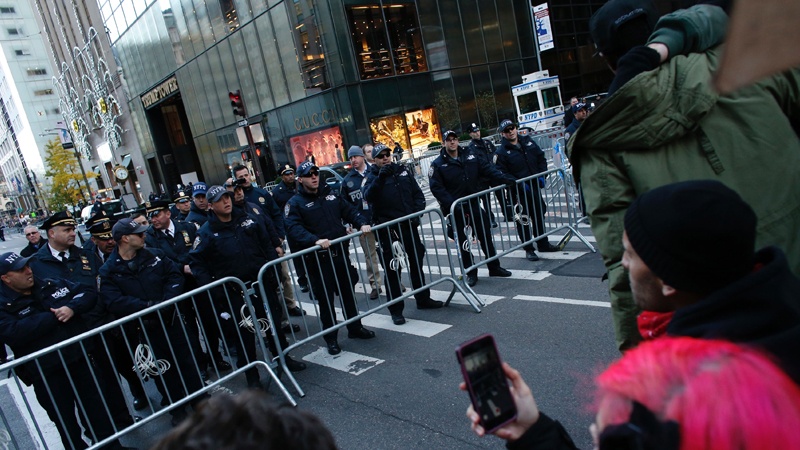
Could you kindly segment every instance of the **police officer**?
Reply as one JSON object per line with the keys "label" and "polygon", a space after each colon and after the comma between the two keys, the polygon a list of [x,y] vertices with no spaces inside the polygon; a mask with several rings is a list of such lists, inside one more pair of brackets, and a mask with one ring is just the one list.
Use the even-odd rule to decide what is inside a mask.
{"label": "police officer", "polygon": [[[440,154],[432,163],[429,170],[429,184],[431,192],[438,201],[443,212],[449,214],[452,204],[458,199],[480,191],[480,179],[486,179],[492,183],[513,186],[514,182],[513,178],[500,172],[485,159],[475,156],[468,150],[459,148],[458,135],[453,131],[444,132],[445,145]],[[464,267],[470,267],[473,261],[471,253],[463,244],[468,240],[463,228],[468,225],[474,230],[487,259],[495,256],[496,252],[488,226],[490,217],[480,207],[476,198],[459,206],[456,211],[456,231]],[[498,259],[487,263],[490,277],[511,277],[511,272],[501,267]],[[477,268],[467,273],[467,284],[473,287],[477,282]]]}
{"label": "police officer", "polygon": [[[466,128],[472,140],[468,143],[467,149],[477,156],[485,158],[492,163],[496,148],[490,141],[481,138],[481,129],[476,123],[472,123]],[[491,208],[490,200],[490,196],[482,196],[481,200],[483,207],[489,214],[492,228],[495,228],[499,226],[495,219],[495,216]],[[494,191],[498,201],[505,214],[504,190]],[[489,180],[483,179],[478,190],[484,190],[489,188]]]}
{"label": "police officer", "polygon": [[573,118],[570,123],[565,129],[564,134],[565,141],[569,141],[571,137],[577,130],[584,120],[588,117],[589,111],[589,105],[583,102],[578,102],[571,107]]}
{"label": "police officer", "polygon": [[264,214],[271,218],[276,230],[283,241],[286,234],[284,224],[282,211],[278,206],[272,196],[265,190],[256,186],[252,182],[252,178],[249,170],[246,166],[238,165],[233,168],[233,177],[238,180],[243,180],[241,185],[243,189],[245,197],[248,201],[261,207]]}
{"label": "police officer", "polygon": [[198,182],[193,184],[192,189],[192,195],[193,199],[189,214],[187,215],[186,220],[188,222],[194,223],[198,228],[207,222],[209,216],[208,209],[208,203],[206,198],[207,186],[204,182]]}
{"label": "police officer", "polygon": [[66,279],[83,284],[91,289],[95,287],[97,274],[99,267],[98,261],[89,252],[75,245],[76,233],[76,221],[68,211],[62,211],[53,215],[42,224],[41,228],[46,231],[48,238],[48,243],[39,249],[31,262],[31,267],[40,278]]}
{"label": "police officer", "polygon": [[172,213],[172,219],[176,221],[185,221],[191,210],[191,205],[192,203],[187,190],[183,189],[178,189],[173,197],[174,204],[169,211]]}
{"label": "police officer", "polygon": [[[111,256],[101,268],[99,274],[98,289],[101,301],[107,306],[110,312],[121,318],[183,294],[184,282],[183,273],[179,265],[164,256],[158,250],[145,249],[145,231],[149,228],[125,217],[112,226],[112,234],[117,246]],[[202,389],[203,383],[196,362],[200,357],[192,351],[200,346],[195,335],[188,333],[182,315],[172,306],[142,318],[143,325],[139,339],[140,344],[148,345],[155,359],[168,361],[170,368],[160,374],[164,384],[162,393],[167,401],[174,403],[187,395]],[[170,411],[173,425],[177,425],[187,416],[183,406]],[[191,402],[195,405],[202,399],[197,398]]]}
{"label": "police officer", "polygon": [[[17,359],[24,356],[82,334],[88,330],[81,316],[93,308],[97,298],[95,291],[82,284],[63,279],[42,279],[34,274],[28,263],[29,259],[10,252],[0,256],[0,341],[7,343],[12,349]],[[79,416],[88,435],[96,442],[114,434],[113,428],[105,409],[103,396],[94,381],[96,375],[100,383],[104,382],[100,372],[93,372],[91,362],[83,356],[83,347],[75,343],[60,352],[50,353],[24,365],[17,373],[22,381],[33,386],[37,400],[54,423],[65,448],[86,448],[75,412],[76,407],[82,412]],[[110,447],[120,447],[116,440]]]}
{"label": "police officer", "polygon": [[[285,209],[289,243],[292,248],[298,251],[320,245],[322,250],[303,256],[313,293],[319,301],[320,319],[324,329],[331,328],[336,322],[334,307],[334,292],[338,293],[342,301],[346,319],[356,316],[358,312],[355,303],[353,288],[357,280],[357,270],[350,264],[348,241],[332,246],[330,241],[345,236],[346,232],[343,222],[350,223],[365,233],[370,233],[370,227],[367,222],[349,203],[338,196],[326,185],[319,186],[319,168],[308,160],[298,167],[299,185],[297,194],[289,200]],[[363,327],[359,319],[347,325],[349,338],[366,339],[374,338],[376,333]],[[341,352],[337,336],[339,331],[331,331],[324,335],[329,355],[335,355]]]}
{"label": "police officer", "polygon": [[[340,192],[341,197],[350,202],[368,222],[372,224],[372,211],[368,202],[363,198],[362,188],[367,179],[367,174],[371,165],[366,162],[365,155],[361,148],[357,146],[351,146],[347,153],[352,167],[342,181]],[[365,256],[367,271],[371,288],[370,299],[373,300],[377,299],[381,290],[381,277],[378,260],[375,235],[371,233],[366,233],[359,236],[360,244]]]}
{"label": "police officer", "polygon": [[24,257],[28,257],[33,255],[47,243],[47,239],[43,237],[36,226],[30,225],[24,227],[25,238],[30,242],[20,251],[20,255]]}
{"label": "police officer", "polygon": [[[379,224],[424,210],[426,204],[424,194],[416,181],[414,174],[403,165],[393,162],[389,148],[382,144],[378,144],[373,149],[373,159],[375,163],[371,168],[364,187],[364,196],[371,207],[373,224]],[[423,260],[425,249],[418,232],[419,218],[415,218],[376,231],[380,243],[381,259],[385,272],[385,281],[390,301],[402,295],[400,283],[400,274],[392,245],[398,241],[403,247],[404,253],[408,256],[409,272],[413,288],[417,289],[424,285]],[[443,302],[430,299],[430,288],[415,294],[417,309],[427,309],[442,308]],[[404,304],[401,302],[388,307],[394,324],[401,325],[406,322],[403,314]]]}
{"label": "police officer", "polygon": [[[517,180],[547,171],[547,162],[544,153],[530,136],[520,136],[515,123],[507,119],[502,121],[499,128],[503,136],[501,143],[495,154],[495,164],[503,173],[511,176]],[[530,224],[526,224],[521,220],[516,220],[518,236],[522,242],[528,241],[545,233],[544,216],[546,209],[540,190],[545,184],[544,178],[538,178],[519,183],[512,192],[512,198],[516,203],[514,208],[521,208],[523,215],[527,216]],[[558,247],[552,245],[546,237],[536,242],[540,252],[552,252],[559,251]],[[526,252],[526,258],[530,261],[538,261],[539,257],[535,252],[532,244],[527,244],[524,248]]]}
{"label": "police officer", "polygon": [[84,244],[83,249],[88,252],[97,259],[97,266],[99,269],[114,249],[115,245],[111,232],[111,223],[106,211],[102,210],[88,219],[85,223],[86,228],[90,233],[91,239]]}
{"label": "police officer", "polygon": [[[260,221],[255,220],[242,209],[234,208],[232,194],[222,186],[212,186],[208,192],[212,214],[208,222],[198,230],[193,249],[190,253],[192,271],[200,284],[204,284],[230,276],[236,277],[246,283],[258,281],[259,271],[263,265],[283,254],[282,248],[270,242],[266,229]],[[237,326],[242,320],[241,308],[245,303],[243,297],[232,296],[229,305],[227,298],[215,304],[217,316],[226,315],[228,319],[221,319],[222,326],[227,328],[230,334],[237,335]],[[282,309],[277,296],[278,280],[274,270],[267,270],[265,280],[259,280],[265,283],[266,301],[275,320],[281,320]],[[234,338],[237,354],[237,368],[256,360],[255,339],[244,335],[245,339]],[[258,369],[249,369],[246,373],[248,387],[261,387]],[[307,366],[285,354],[286,367],[293,372],[304,370]],[[254,299],[253,304],[257,317],[251,320],[267,317],[263,300]],[[281,327],[275,327],[282,348],[286,348],[288,343]],[[273,355],[277,355],[277,348],[271,336],[266,340]]]}
{"label": "police officer", "polygon": [[[289,199],[297,193],[297,184],[295,176],[296,171],[293,166],[287,164],[282,167],[280,172],[281,180],[270,192],[281,211],[284,211],[285,206]],[[301,292],[309,292],[308,282],[303,264],[296,264],[295,268],[298,278],[297,280],[300,287]]]}

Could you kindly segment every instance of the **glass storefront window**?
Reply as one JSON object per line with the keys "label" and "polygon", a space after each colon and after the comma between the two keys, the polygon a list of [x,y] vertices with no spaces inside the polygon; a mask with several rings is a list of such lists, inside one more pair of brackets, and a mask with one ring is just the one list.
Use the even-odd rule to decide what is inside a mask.
{"label": "glass storefront window", "polygon": [[321,91],[330,87],[325,62],[325,57],[320,34],[315,19],[315,10],[311,0],[294,0],[293,11],[295,42],[299,55],[304,87],[312,93]]}
{"label": "glass storefront window", "polygon": [[405,114],[406,122],[411,148],[426,147],[433,142],[441,142],[440,133],[437,119],[433,108],[430,108],[411,112]]}
{"label": "glass storefront window", "polygon": [[291,137],[289,141],[295,161],[296,166],[307,160],[312,161],[319,167],[332,164],[339,162],[343,162],[343,157],[342,153],[343,145],[342,138],[339,126],[335,126],[326,129],[309,132]]}
{"label": "glass storefront window", "polygon": [[392,150],[395,146],[395,142],[399,143],[404,149],[408,149],[410,144],[406,127],[406,118],[402,115],[392,115],[378,118],[370,119],[370,126],[373,142],[377,143],[381,143],[387,146]]}
{"label": "glass storefront window", "polygon": [[414,73],[428,70],[415,6],[413,3],[385,3],[381,4],[348,6],[347,13],[351,31],[351,36],[357,58],[361,79],[378,78],[395,74]]}

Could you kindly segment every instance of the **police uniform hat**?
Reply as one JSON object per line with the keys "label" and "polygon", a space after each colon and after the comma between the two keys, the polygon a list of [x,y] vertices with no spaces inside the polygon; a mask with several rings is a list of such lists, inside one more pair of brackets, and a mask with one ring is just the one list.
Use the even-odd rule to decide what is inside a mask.
{"label": "police uniform hat", "polygon": [[[304,177],[308,175],[313,169],[319,169],[315,164],[309,161],[306,161],[299,165],[297,172],[297,176],[300,177]],[[373,153],[374,155],[374,150]]]}
{"label": "police uniform hat", "polygon": [[173,197],[173,201],[176,203],[180,203],[185,201],[189,201],[190,199],[189,195],[186,190],[182,189],[176,191],[174,196]]}
{"label": "police uniform hat", "polygon": [[577,103],[571,107],[572,111],[573,114],[583,109],[588,109],[588,105],[587,104],[582,102],[579,102]]}
{"label": "police uniform hat", "polygon": [[48,230],[55,226],[70,226],[75,227],[77,223],[69,211],[62,211],[53,215],[44,222],[40,227],[40,228],[44,230]]}
{"label": "police uniform hat", "polygon": [[206,195],[207,189],[208,191],[208,186],[203,182],[198,182],[193,184],[192,191],[192,196],[195,197],[199,195]]}
{"label": "police uniform hat", "polygon": [[232,198],[232,193],[223,186],[215,185],[208,189],[207,194],[207,198],[210,203],[214,203],[218,201],[225,195],[231,196]]}
{"label": "police uniform hat", "polygon": [[11,271],[15,271],[20,270],[26,266],[28,262],[31,257],[22,257],[18,254],[13,252],[7,252],[0,255],[0,275],[4,275]]}
{"label": "police uniform hat", "polygon": [[145,202],[145,213],[148,218],[157,215],[161,210],[165,210],[169,208],[169,202],[162,200],[159,200],[151,202]]}
{"label": "police uniform hat", "polygon": [[469,133],[480,131],[480,127],[475,123],[471,123],[467,128],[466,131]]}
{"label": "police uniform hat", "polygon": [[144,233],[149,227],[149,225],[140,224],[129,218],[123,218],[112,227],[112,235],[115,241],[120,241],[123,236],[140,233]]}
{"label": "police uniform hat", "polygon": [[498,129],[499,132],[503,132],[507,129],[509,128],[516,127],[516,124],[512,121],[508,119],[502,120],[499,126]]}
{"label": "police uniform hat", "polygon": [[452,130],[448,130],[443,133],[443,139],[445,139],[445,140],[452,135],[458,138],[458,134],[454,131]]}
{"label": "police uniform hat", "polygon": [[281,168],[280,173],[280,175],[283,175],[291,173],[295,173],[295,168],[292,166],[288,164],[286,164]]}
{"label": "police uniform hat", "polygon": [[106,240],[113,238],[111,232],[112,227],[110,219],[105,211],[101,210],[86,221],[86,228],[91,234],[93,236],[99,239]]}
{"label": "police uniform hat", "polygon": [[378,155],[384,151],[389,151],[391,154],[391,150],[385,145],[381,143],[380,143],[376,145],[375,145],[372,150],[372,157],[373,159],[377,158]]}

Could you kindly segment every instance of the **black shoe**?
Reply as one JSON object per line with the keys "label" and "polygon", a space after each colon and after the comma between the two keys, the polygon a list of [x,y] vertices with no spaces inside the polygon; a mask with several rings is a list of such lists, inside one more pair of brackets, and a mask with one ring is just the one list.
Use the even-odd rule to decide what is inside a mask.
{"label": "black shoe", "polygon": [[556,252],[560,251],[559,247],[553,245],[549,242],[545,241],[544,243],[540,243],[538,246],[538,250],[541,252]]}
{"label": "black shoe", "polygon": [[[222,371],[228,371],[232,369],[232,366],[227,361],[223,360],[220,359],[215,362],[217,370]],[[209,367],[214,367],[211,365],[209,365]]]}
{"label": "black shoe", "polygon": [[284,333],[290,333],[290,331],[297,333],[301,330],[300,326],[296,324],[288,324],[283,325],[281,328]]}
{"label": "black shoe", "polygon": [[133,405],[134,410],[139,411],[146,408],[148,405],[148,403],[146,399],[141,397],[134,396],[133,398],[133,402],[132,407]]}
{"label": "black shoe", "polygon": [[469,287],[475,286],[478,280],[477,275],[467,275],[467,283]]}
{"label": "black shoe", "polygon": [[289,316],[297,317],[301,317],[306,314],[304,310],[297,306],[296,306],[292,308],[288,308],[288,312]]}
{"label": "black shoe", "polygon": [[499,226],[498,222],[494,221],[492,221],[491,224],[491,228],[498,228]]}
{"label": "black shoe", "polygon": [[528,261],[539,261],[540,258],[538,256],[533,250],[530,250],[526,251],[526,257]]}
{"label": "black shoe", "polygon": [[417,302],[417,309],[435,309],[442,308],[444,304],[442,301],[438,301],[430,299],[425,300]]}
{"label": "black shoe", "polygon": [[489,276],[492,277],[508,277],[512,276],[512,272],[502,267],[498,267],[494,269],[489,269]]}
{"label": "black shoe", "polygon": [[402,314],[392,314],[392,320],[395,325],[401,325],[406,323],[406,319],[404,318]]}
{"label": "black shoe", "polygon": [[309,292],[309,288],[308,284],[301,284],[300,287],[301,292],[305,293]]}
{"label": "black shoe", "polygon": [[331,342],[327,342],[327,350],[330,355],[336,355],[340,353],[342,351],[337,341],[329,341]]}
{"label": "black shoe", "polygon": [[375,333],[372,331],[367,329],[362,326],[361,328],[354,330],[348,331],[348,338],[353,339],[370,339],[375,337]]}
{"label": "black shoe", "polygon": [[305,363],[295,360],[288,356],[285,356],[284,358],[286,365],[290,372],[297,372],[305,370],[308,367]]}

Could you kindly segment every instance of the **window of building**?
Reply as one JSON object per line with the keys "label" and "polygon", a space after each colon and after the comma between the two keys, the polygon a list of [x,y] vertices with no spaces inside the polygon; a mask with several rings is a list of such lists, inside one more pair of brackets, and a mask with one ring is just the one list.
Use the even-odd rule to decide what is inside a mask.
{"label": "window of building", "polygon": [[32,54],[29,52],[31,51],[18,49],[14,51],[16,56],[29,56]]}
{"label": "window of building", "polygon": [[42,90],[38,90],[34,91],[34,95],[38,96],[53,95],[53,89],[44,89]]}
{"label": "window of building", "polygon": [[8,34],[11,35],[18,35],[20,34],[18,29],[16,28],[8,28],[7,31]]}
{"label": "window of building", "polygon": [[0,14],[14,14],[15,12],[15,8],[13,7],[0,7]]}
{"label": "window of building", "polygon": [[358,62],[361,79],[377,78],[391,75],[427,71],[427,64],[423,48],[415,3],[385,3],[383,4],[348,6],[347,12],[351,30],[351,36]]}
{"label": "window of building", "polygon": [[46,69],[42,68],[28,68],[26,73],[30,76],[46,75],[47,74]]}
{"label": "window of building", "polygon": [[298,50],[305,90],[320,91],[328,88],[329,84],[325,59],[324,51],[319,30],[316,23],[315,11],[311,0],[294,0],[294,34],[296,46]]}

